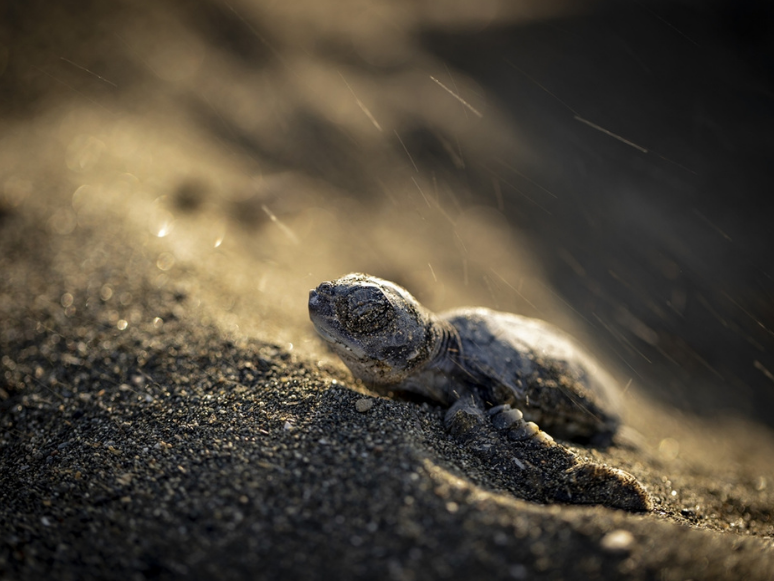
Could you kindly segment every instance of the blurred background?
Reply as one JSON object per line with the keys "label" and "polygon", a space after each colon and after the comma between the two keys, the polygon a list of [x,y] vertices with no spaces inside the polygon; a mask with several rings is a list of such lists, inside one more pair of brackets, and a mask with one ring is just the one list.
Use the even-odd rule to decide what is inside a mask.
{"label": "blurred background", "polygon": [[574,333],[613,369],[621,384],[670,406],[705,416],[734,415],[774,426],[774,200],[774,8],[759,1],[369,0],[203,0],[143,2],[8,0],[0,7],[0,228],[24,217],[36,225],[28,235],[57,252],[63,238],[82,235],[82,271],[62,274],[69,286],[56,292],[115,301],[117,321],[132,325],[131,298],[94,275],[111,258],[103,242],[122,232],[139,257],[156,265],[149,287],[184,286],[203,319],[219,324],[227,336],[252,336],[281,343],[306,358],[332,362],[307,321],[307,289],[351,271],[363,271],[402,283],[433,310],[475,304],[547,319]]}

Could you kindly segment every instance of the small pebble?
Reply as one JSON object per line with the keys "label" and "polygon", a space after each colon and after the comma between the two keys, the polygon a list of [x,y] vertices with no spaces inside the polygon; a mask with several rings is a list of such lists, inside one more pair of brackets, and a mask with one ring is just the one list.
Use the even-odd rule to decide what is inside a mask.
{"label": "small pebble", "polygon": [[623,529],[617,529],[605,535],[600,542],[601,547],[605,550],[611,552],[628,552],[632,547],[635,541],[635,539],[631,532]]}
{"label": "small pebble", "polygon": [[365,399],[360,399],[356,402],[355,407],[358,412],[363,413],[371,409],[374,404],[373,399],[363,398]]}

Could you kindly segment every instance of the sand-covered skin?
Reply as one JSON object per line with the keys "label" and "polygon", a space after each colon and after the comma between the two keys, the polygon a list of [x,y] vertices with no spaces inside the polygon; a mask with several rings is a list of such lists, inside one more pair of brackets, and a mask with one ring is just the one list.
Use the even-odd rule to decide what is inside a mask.
{"label": "sand-covered skin", "polygon": [[[8,9],[0,23],[0,367],[0,577],[6,579],[289,578],[394,579],[769,579],[774,568],[774,440],[771,430],[772,325],[768,205],[754,196],[760,186],[768,193],[766,85],[754,35],[739,50],[714,28],[717,17],[744,31],[744,21],[687,8],[651,13],[637,5],[579,5],[569,14],[561,2],[440,9],[433,3],[375,3],[369,12],[317,1],[288,12],[281,3],[203,2],[184,4],[27,3]],[[315,335],[307,314],[307,292],[319,283],[358,270],[396,281],[434,311],[480,305],[548,320],[575,336],[609,367],[621,386],[625,420],[616,445],[605,450],[572,447],[581,456],[628,471],[647,487],[656,508],[638,515],[598,507],[536,504],[515,474],[502,474],[458,445],[443,429],[443,408],[424,402],[391,400],[367,392]],[[575,118],[629,138],[627,144]]]}

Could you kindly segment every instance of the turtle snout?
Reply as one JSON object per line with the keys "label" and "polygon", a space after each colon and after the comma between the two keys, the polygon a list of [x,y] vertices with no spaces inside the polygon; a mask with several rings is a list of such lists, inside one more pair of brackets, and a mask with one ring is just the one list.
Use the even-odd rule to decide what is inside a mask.
{"label": "turtle snout", "polygon": [[311,289],[309,292],[309,299],[308,303],[310,310],[316,310],[320,305],[321,301],[321,297],[316,289]]}
{"label": "turtle snout", "polygon": [[331,310],[330,302],[333,294],[333,286],[329,283],[322,283],[315,289],[311,289],[309,292],[309,298],[308,305],[310,312],[324,314]]}

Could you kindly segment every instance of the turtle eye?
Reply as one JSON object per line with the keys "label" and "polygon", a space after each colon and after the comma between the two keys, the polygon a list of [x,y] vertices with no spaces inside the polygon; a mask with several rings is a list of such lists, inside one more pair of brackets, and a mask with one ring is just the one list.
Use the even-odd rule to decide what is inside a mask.
{"label": "turtle eye", "polygon": [[345,299],[346,303],[342,305],[345,309],[339,309],[340,318],[345,321],[351,332],[367,333],[375,331],[386,325],[393,317],[392,307],[387,298],[379,289],[372,287],[360,287],[349,293]]}

